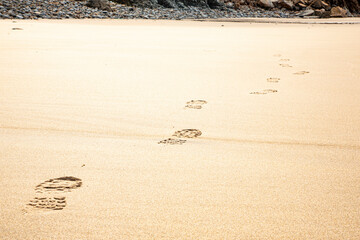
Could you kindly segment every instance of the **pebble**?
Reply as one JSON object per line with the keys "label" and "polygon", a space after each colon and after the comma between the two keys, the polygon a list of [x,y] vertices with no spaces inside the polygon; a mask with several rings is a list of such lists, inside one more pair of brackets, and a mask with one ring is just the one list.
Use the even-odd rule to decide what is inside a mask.
{"label": "pebble", "polygon": [[296,13],[282,9],[277,9],[267,10],[245,6],[237,10],[231,9],[222,10],[214,9],[191,7],[183,9],[173,9],[160,7],[156,9],[131,7],[121,4],[110,2],[110,6],[114,10],[111,12],[90,8],[86,6],[86,1],[54,0],[0,0],[0,19],[65,19],[72,18],[81,19],[88,18],[111,19],[167,19],[171,20],[192,19],[240,18],[244,17],[259,18],[285,18],[296,17]]}

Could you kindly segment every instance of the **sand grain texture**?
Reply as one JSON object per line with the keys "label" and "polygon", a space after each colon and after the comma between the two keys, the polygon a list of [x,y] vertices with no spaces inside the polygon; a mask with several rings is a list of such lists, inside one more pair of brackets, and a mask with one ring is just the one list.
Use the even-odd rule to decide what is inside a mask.
{"label": "sand grain texture", "polygon": [[[0,239],[277,239],[360,239],[360,93],[360,25],[331,25],[218,22],[166,21],[76,21],[0,21]],[[82,186],[66,194],[66,207],[59,211],[28,211],[26,205],[34,196],[34,187],[48,179],[54,179],[63,176],[74,176],[82,180]],[[157,144],[181,129],[199,129],[202,134],[185,142],[170,140]],[[200,110],[185,109],[183,104],[192,99],[205,99],[208,103]],[[248,93],[264,89],[277,89],[274,94],[254,95]],[[50,209],[58,199],[44,199]],[[273,76],[282,80],[275,84],[266,80]],[[291,64],[291,69],[278,64]],[[306,74],[293,74],[302,71],[310,72]]]}

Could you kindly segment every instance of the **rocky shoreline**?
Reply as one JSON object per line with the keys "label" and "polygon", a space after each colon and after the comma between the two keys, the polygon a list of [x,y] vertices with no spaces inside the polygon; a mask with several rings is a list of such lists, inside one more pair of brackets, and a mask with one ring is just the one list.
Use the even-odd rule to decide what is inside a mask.
{"label": "rocky shoreline", "polygon": [[91,7],[87,1],[63,0],[0,0],[0,19],[83,19],[87,18],[104,19],[167,19],[171,20],[194,19],[240,18],[291,18],[308,16],[315,17],[305,13],[313,10],[298,11],[294,11],[284,8],[277,8],[267,9],[245,5],[235,8],[231,7],[213,8],[215,9],[195,6],[188,6],[184,8],[168,8],[160,6],[155,8],[135,6],[131,6],[110,1],[105,1],[107,8],[103,9],[95,7]]}
{"label": "rocky shoreline", "polygon": [[229,8],[221,9],[216,9],[196,7],[189,7],[182,9],[167,8],[163,7],[153,9],[133,6],[128,6],[124,4],[119,4],[112,2],[108,2],[112,11],[100,10],[102,9],[88,7],[86,1],[56,0],[0,0],[0,19],[82,19],[86,18],[105,19],[167,19],[171,20],[192,19],[241,18],[245,17],[256,18],[289,18],[296,17],[296,13],[284,9],[268,10],[260,8],[255,8],[247,6],[243,6],[239,9],[233,9]]}

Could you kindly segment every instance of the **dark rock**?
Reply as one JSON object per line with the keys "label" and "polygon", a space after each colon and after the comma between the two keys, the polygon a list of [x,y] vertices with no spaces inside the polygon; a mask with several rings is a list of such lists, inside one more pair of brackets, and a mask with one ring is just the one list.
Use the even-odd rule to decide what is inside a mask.
{"label": "dark rock", "polygon": [[225,6],[223,2],[219,0],[208,0],[207,2],[210,8],[214,9],[219,8],[224,8]]}
{"label": "dark rock", "polygon": [[278,3],[280,6],[289,10],[292,10],[294,7],[294,5],[292,1],[290,0],[279,0]]}
{"label": "dark rock", "polygon": [[315,9],[321,9],[323,8],[328,11],[329,10],[331,9],[330,5],[325,2],[321,0],[314,0],[316,1],[312,2],[311,7]]}
{"label": "dark rock", "polygon": [[179,8],[179,7],[174,0],[158,0],[158,4],[159,4],[167,8]]}
{"label": "dark rock", "polygon": [[315,15],[321,17],[323,16],[326,11],[325,9],[316,9],[314,12]]}
{"label": "dark rock", "polygon": [[314,0],[310,6],[315,9],[319,9],[323,8],[322,1],[320,0]]}
{"label": "dark rock", "polygon": [[331,10],[331,6],[327,3],[323,1],[322,0],[322,5],[323,7],[326,11],[330,11]]}
{"label": "dark rock", "polygon": [[111,7],[110,7],[109,3],[104,0],[89,0],[86,5],[87,6],[93,8],[95,8],[108,11],[112,11]]}

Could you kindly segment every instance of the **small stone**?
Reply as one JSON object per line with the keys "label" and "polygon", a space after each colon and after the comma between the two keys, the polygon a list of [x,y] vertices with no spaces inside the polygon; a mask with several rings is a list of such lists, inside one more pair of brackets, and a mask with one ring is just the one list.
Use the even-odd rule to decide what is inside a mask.
{"label": "small stone", "polygon": [[344,9],[338,6],[336,7],[331,8],[330,13],[330,17],[346,17],[347,13],[348,12]]}
{"label": "small stone", "polygon": [[259,6],[264,8],[269,9],[273,8],[274,6],[271,0],[258,0],[257,3]]}
{"label": "small stone", "polygon": [[299,7],[304,9],[308,7],[306,5],[302,3],[298,3],[298,5]]}
{"label": "small stone", "polygon": [[234,8],[234,3],[233,2],[229,2],[224,5],[229,8]]}
{"label": "small stone", "polygon": [[325,9],[316,9],[314,13],[315,13],[316,16],[322,17],[326,11]]}
{"label": "small stone", "polygon": [[309,10],[305,10],[299,13],[298,16],[302,17],[311,16],[315,13],[315,11],[311,9],[307,9]]}

